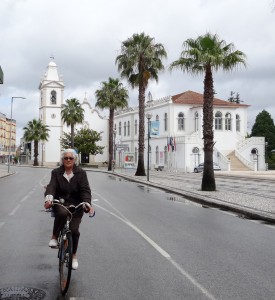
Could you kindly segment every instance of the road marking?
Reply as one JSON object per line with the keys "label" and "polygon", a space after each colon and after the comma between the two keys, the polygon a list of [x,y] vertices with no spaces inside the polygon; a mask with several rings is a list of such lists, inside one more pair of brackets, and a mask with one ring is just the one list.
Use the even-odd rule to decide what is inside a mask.
{"label": "road marking", "polygon": [[24,198],[20,200],[20,202],[24,202],[28,197],[29,196],[25,196]]}
{"label": "road marking", "polygon": [[9,215],[11,216],[14,215],[17,210],[18,210],[21,205],[19,204],[18,204]]}
{"label": "road marking", "polygon": [[3,225],[4,227],[5,222],[0,222],[0,229]]}
{"label": "road marking", "polygon": [[[177,263],[171,258],[171,256],[148,236],[126,218],[121,217],[97,204],[95,204],[95,206],[101,209],[110,214],[121,221],[126,224],[130,227],[136,232],[144,239],[158,252],[170,262],[180,273],[181,274],[191,282],[195,287],[201,291],[203,295],[205,295],[208,299],[212,300],[216,300],[216,298],[209,292],[195,279]],[[121,212],[120,215],[122,215]]]}

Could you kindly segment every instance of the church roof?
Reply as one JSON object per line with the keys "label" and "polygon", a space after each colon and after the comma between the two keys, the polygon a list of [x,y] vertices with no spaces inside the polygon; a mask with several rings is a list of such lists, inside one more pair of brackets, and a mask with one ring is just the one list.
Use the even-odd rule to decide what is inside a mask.
{"label": "church roof", "polygon": [[54,61],[50,61],[47,67],[46,74],[45,72],[44,80],[53,81],[60,81],[60,78],[58,72],[56,63]]}
{"label": "church roof", "polygon": [[[178,104],[198,105],[203,105],[203,94],[202,94],[195,92],[188,90],[190,91],[183,92],[183,93],[172,96],[172,99],[173,103]],[[239,104],[232,102],[227,101],[216,98],[214,98],[213,101],[213,106],[235,107],[246,107],[250,105],[244,104]]]}
{"label": "church roof", "polygon": [[62,75],[59,76],[59,75],[56,63],[54,61],[50,61],[47,67],[47,69],[43,77],[40,82],[39,87],[40,90],[43,87],[51,85],[57,85],[63,87],[64,87],[64,85]]}

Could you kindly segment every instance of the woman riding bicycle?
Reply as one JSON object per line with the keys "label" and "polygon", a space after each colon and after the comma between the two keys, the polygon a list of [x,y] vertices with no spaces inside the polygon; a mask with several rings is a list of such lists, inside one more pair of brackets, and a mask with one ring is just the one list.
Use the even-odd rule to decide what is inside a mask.
{"label": "woman riding bicycle", "polygon": [[[77,166],[77,161],[78,157],[74,149],[67,149],[62,152],[60,162],[60,166],[52,171],[51,176],[50,183],[47,185],[45,193],[45,202],[44,206],[46,209],[51,208],[53,199],[64,199],[64,206],[74,205],[76,206],[82,202],[86,202],[82,210],[75,213],[70,223],[70,228],[72,233],[73,245],[73,253],[72,268],[76,270],[78,267],[78,261],[76,255],[80,235],[79,228],[83,214],[83,210],[93,216],[94,210],[91,204],[91,192],[86,172],[81,168]],[[67,216],[68,214],[65,209],[59,206],[54,206],[53,209],[55,217],[52,237],[48,245],[53,248],[57,246],[57,239],[60,231],[66,222]]]}

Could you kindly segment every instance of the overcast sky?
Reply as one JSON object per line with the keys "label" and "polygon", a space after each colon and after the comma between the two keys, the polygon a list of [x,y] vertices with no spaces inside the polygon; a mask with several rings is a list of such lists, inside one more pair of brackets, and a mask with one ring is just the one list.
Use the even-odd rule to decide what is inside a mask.
{"label": "overcast sky", "polygon": [[[0,0],[0,64],[4,73],[4,84],[0,86],[0,111],[10,117],[11,97],[19,96],[27,99],[14,99],[13,116],[17,121],[17,142],[22,135],[22,129],[31,119],[38,118],[39,84],[52,55],[58,67],[59,73],[63,75],[65,86],[64,100],[75,96],[82,102],[86,92],[89,100],[93,107],[95,103],[95,90],[99,89],[101,81],[107,81],[109,77],[119,78],[115,58],[120,53],[121,43],[135,33],[144,33],[155,38],[155,42],[163,44],[169,56],[163,63],[167,67],[180,56],[183,42],[189,38],[195,38],[208,32],[215,34],[228,43],[233,43],[236,49],[243,51],[247,56],[247,68],[242,68],[229,73],[214,73],[214,86],[217,98],[228,100],[231,91],[238,92],[243,103],[250,105],[248,130],[253,126],[257,114],[265,108],[275,119],[275,21],[274,0],[137,0]],[[188,90],[203,93],[203,74],[195,77],[180,71],[171,72],[167,70],[160,74],[158,84],[150,82],[146,95],[151,91],[154,99],[177,94]],[[130,105],[138,105],[138,92],[130,90]]]}

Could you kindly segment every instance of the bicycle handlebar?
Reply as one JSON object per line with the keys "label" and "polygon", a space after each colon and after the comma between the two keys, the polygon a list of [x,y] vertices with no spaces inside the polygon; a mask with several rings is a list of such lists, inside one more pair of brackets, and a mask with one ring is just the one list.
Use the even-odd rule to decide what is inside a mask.
{"label": "bicycle handlebar", "polygon": [[[54,204],[52,205],[58,205],[62,207],[67,210],[71,217],[72,218],[73,213],[79,209],[80,207],[84,208],[82,207],[87,204],[90,205],[88,202],[82,202],[77,205],[78,206],[73,205],[69,205],[67,208],[64,204],[64,199],[62,199],[63,201],[57,199],[53,199],[52,203]],[[93,214],[90,214],[89,212],[89,217],[94,217],[95,213],[95,210]],[[73,209],[73,211],[69,210],[72,209]]]}

